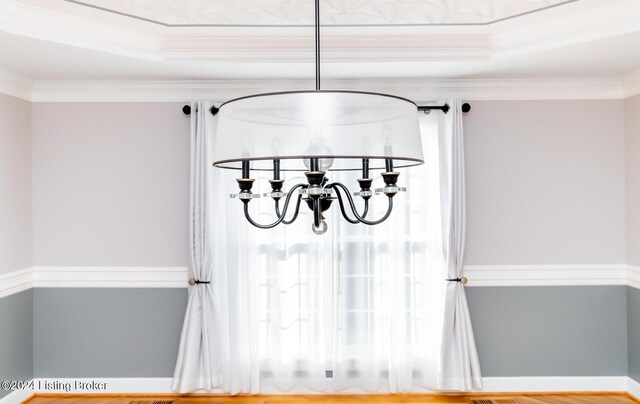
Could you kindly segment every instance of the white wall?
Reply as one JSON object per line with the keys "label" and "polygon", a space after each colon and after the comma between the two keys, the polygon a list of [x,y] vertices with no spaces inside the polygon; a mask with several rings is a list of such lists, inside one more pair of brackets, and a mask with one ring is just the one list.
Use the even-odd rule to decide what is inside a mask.
{"label": "white wall", "polygon": [[625,100],[626,146],[627,178],[626,176],[627,193],[626,197],[627,219],[627,246],[627,263],[631,265],[640,266],[640,95]]}
{"label": "white wall", "polygon": [[[530,264],[621,264],[625,262],[625,132],[624,101],[617,100],[593,101],[475,101],[465,119],[469,222],[466,264],[473,265]],[[180,104],[167,103],[77,104],[35,103],[33,109],[34,265],[173,266],[187,264],[188,120],[180,111]]]}
{"label": "white wall", "polygon": [[30,103],[7,95],[0,94],[0,274],[29,267],[31,263],[31,236],[32,232],[31,211],[31,147],[30,124]]}
{"label": "white wall", "polygon": [[624,100],[566,101],[494,101],[472,102],[472,111],[464,118],[465,132],[468,194],[468,231],[466,263],[470,265],[525,264],[625,264],[625,147]]}
{"label": "white wall", "polygon": [[183,266],[187,265],[189,121],[181,112],[181,104],[166,103],[36,103],[32,105],[33,147],[33,183],[34,265],[60,266]]}

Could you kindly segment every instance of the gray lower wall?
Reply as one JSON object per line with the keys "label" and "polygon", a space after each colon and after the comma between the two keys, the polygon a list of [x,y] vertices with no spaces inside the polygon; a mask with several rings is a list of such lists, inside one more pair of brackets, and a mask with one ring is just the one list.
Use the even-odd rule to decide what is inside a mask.
{"label": "gray lower wall", "polygon": [[[10,380],[21,381],[31,380],[34,376],[33,367],[33,294],[32,290],[28,290],[0,299],[0,381]],[[10,392],[0,389],[0,399]]]}
{"label": "gray lower wall", "polygon": [[466,289],[483,377],[515,376],[627,376],[627,286],[577,286],[569,287],[551,286],[547,287],[487,287]]}
{"label": "gray lower wall", "polygon": [[34,290],[34,337],[33,341],[35,377],[172,377],[178,350],[178,346],[187,300],[187,289],[89,288],[44,288]]}
{"label": "gray lower wall", "polygon": [[629,287],[627,294],[627,305],[628,345],[628,360],[629,376],[640,383],[640,290]]}
{"label": "gray lower wall", "polygon": [[[484,376],[627,376],[627,288],[623,286],[557,287],[486,287],[466,289]],[[179,337],[187,299],[187,289],[34,289],[34,344],[36,377],[172,377]],[[629,329],[629,338],[635,339],[631,347],[639,355],[640,322],[635,310],[635,329]],[[629,303],[640,309],[640,291],[632,290],[629,294]],[[638,376],[639,356],[635,356],[635,371]]]}

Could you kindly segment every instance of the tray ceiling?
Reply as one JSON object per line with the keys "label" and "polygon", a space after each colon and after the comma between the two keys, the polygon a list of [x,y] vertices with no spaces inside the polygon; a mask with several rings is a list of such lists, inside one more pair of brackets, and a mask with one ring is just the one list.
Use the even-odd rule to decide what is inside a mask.
{"label": "tray ceiling", "polygon": [[[64,100],[195,99],[226,99],[252,92],[307,88],[314,83],[313,0],[0,0],[0,90],[35,100]],[[323,29],[321,55],[324,88],[371,89],[419,99],[423,94],[487,98],[508,92],[510,97],[619,98],[625,82],[625,94],[640,94],[640,0],[321,0]]]}
{"label": "tray ceiling", "polygon": [[[347,26],[374,25],[487,25],[570,3],[578,0],[395,0],[321,0],[322,25]],[[68,2],[165,26],[288,26],[305,26],[313,24],[313,1],[309,0],[191,0],[187,1],[165,0],[64,0]]]}

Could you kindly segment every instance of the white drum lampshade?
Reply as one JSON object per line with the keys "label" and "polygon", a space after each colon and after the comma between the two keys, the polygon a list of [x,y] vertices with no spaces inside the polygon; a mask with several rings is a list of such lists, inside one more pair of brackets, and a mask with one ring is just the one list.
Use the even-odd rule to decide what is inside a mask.
{"label": "white drum lampshade", "polygon": [[422,164],[423,158],[417,107],[412,101],[391,95],[350,91],[315,90],[261,94],[236,99],[223,104],[219,110],[216,136],[214,142],[214,167],[240,169],[243,161],[251,161],[251,170],[273,170],[273,159],[281,160],[281,169],[307,171],[303,160],[311,158],[320,158],[320,170],[362,170],[362,158],[369,158],[371,169],[385,169],[385,159],[393,159],[394,167],[405,167]]}

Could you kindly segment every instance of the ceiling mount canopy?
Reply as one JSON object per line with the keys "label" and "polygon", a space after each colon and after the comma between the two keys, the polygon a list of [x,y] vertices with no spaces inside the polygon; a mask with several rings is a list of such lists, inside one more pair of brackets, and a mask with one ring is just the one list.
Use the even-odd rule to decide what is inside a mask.
{"label": "ceiling mount canopy", "polygon": [[[344,219],[353,224],[377,225],[389,217],[393,208],[393,196],[404,189],[397,186],[398,173],[393,167],[406,167],[424,163],[418,119],[418,108],[414,102],[394,95],[355,91],[321,90],[320,71],[320,45],[319,0],[315,0],[316,90],[283,92],[252,95],[231,100],[221,105],[218,112],[218,125],[214,143],[214,167],[241,170],[241,178],[237,179],[240,191],[236,196],[243,202],[245,217],[254,226],[266,229],[282,224],[290,224],[297,218],[302,199],[313,212],[312,230],[317,234],[325,234],[327,227],[323,214],[337,198]],[[251,170],[266,170],[274,172],[269,195],[274,200],[276,219],[270,224],[259,224],[253,220],[249,212],[249,202],[261,196],[252,192],[254,180],[251,176]],[[358,179],[359,191],[354,194],[363,200],[364,210],[358,213],[350,191],[344,184],[329,181],[325,175],[328,170],[362,170],[362,177]],[[385,170],[381,173],[385,186],[377,191],[386,195],[388,200],[387,212],[380,218],[368,219],[369,199],[373,196],[371,170]],[[284,180],[280,178],[281,171],[304,171],[308,183],[294,185],[288,192],[284,192]],[[287,212],[294,195],[296,200],[293,214],[287,219]],[[345,204],[350,208],[351,214],[346,213]]]}

